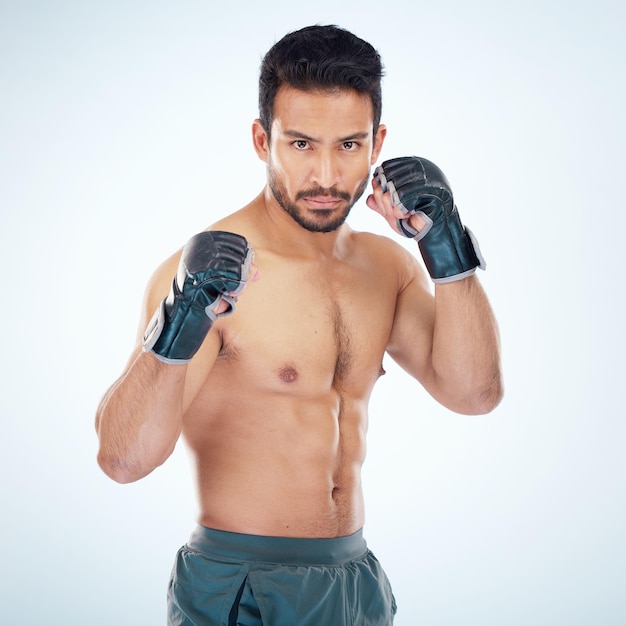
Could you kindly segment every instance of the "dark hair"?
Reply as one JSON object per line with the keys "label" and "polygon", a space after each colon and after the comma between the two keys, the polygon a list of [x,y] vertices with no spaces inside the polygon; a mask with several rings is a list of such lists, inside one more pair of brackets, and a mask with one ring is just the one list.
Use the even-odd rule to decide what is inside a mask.
{"label": "dark hair", "polygon": [[381,81],[383,70],[380,56],[370,44],[344,29],[333,25],[324,26],[314,25],[289,33],[271,47],[262,61],[259,82],[259,115],[262,126],[269,135],[272,122],[275,97],[280,87],[284,84],[304,91],[318,89],[327,90],[350,89],[368,95],[372,101],[374,135],[380,122],[382,106]]}

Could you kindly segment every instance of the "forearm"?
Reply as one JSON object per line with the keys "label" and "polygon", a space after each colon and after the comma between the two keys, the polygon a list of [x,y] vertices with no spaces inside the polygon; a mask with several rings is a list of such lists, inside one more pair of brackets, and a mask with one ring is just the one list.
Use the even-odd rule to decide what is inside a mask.
{"label": "forearm", "polygon": [[471,276],[465,279],[435,286],[435,316],[432,351],[432,368],[434,384],[445,399],[445,404],[457,412],[469,414],[482,414],[490,411],[501,401],[502,391],[499,338],[496,320],[487,298],[476,276]]}
{"label": "forearm", "polygon": [[[252,263],[253,252],[246,239],[238,234],[221,231],[204,231],[190,238],[177,260],[175,255],[156,272],[146,294],[138,346],[125,373],[106,393],[97,411],[96,426],[100,442],[98,461],[104,472],[118,482],[130,482],[142,478],[166,460],[174,449],[182,429],[183,399],[189,404],[214,363],[221,345],[220,335],[208,334],[216,319],[233,312],[237,298],[245,286]],[[194,362],[194,376],[187,376],[190,361],[202,347],[204,356]],[[169,285],[169,294],[162,299]]]}
{"label": "forearm", "polygon": [[182,422],[182,400],[187,365],[168,365],[159,361],[152,353],[140,352],[126,372],[106,393],[97,411],[96,425],[99,441],[98,463],[105,473],[118,482],[126,483],[140,479],[164,462],[172,452],[180,434]]}

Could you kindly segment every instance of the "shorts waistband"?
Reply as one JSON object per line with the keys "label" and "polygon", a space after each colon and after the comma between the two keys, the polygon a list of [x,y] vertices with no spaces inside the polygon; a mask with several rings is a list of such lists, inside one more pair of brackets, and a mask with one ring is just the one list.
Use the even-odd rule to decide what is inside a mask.
{"label": "shorts waistband", "polygon": [[213,556],[241,561],[266,562],[293,565],[340,565],[363,556],[367,551],[367,545],[361,529],[351,535],[337,538],[298,538],[251,535],[211,529],[198,525],[192,533],[187,545],[190,550],[205,553]]}

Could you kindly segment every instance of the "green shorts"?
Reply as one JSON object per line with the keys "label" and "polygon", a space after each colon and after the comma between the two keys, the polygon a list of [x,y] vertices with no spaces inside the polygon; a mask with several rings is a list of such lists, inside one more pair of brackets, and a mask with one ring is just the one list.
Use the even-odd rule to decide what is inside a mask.
{"label": "green shorts", "polygon": [[323,539],[268,537],[225,532],[197,526],[188,543],[178,551],[168,590],[168,625],[173,626],[388,626],[392,624],[396,606],[389,582],[380,564],[368,549],[361,531],[346,537]]}

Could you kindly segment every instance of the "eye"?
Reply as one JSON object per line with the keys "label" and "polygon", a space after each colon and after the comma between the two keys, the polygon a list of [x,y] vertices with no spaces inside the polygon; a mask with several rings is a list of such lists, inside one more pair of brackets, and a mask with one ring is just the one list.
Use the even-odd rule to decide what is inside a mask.
{"label": "eye", "polygon": [[357,142],[351,141],[345,141],[347,142],[343,142],[343,149],[347,151],[352,151],[356,150],[358,146]]}
{"label": "eye", "polygon": [[293,142],[294,147],[298,150],[306,150],[309,146],[309,145],[308,141],[304,140],[297,140]]}

